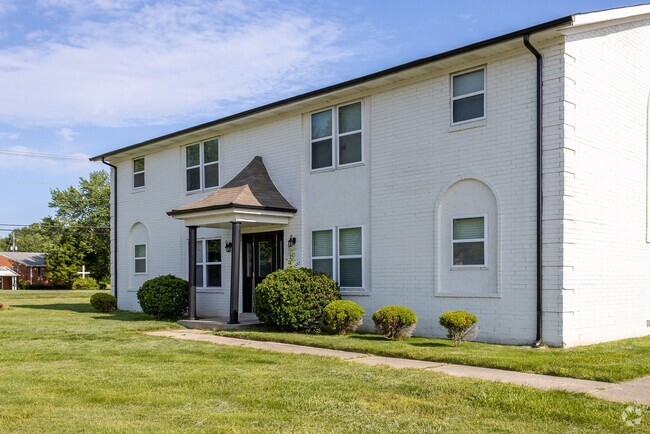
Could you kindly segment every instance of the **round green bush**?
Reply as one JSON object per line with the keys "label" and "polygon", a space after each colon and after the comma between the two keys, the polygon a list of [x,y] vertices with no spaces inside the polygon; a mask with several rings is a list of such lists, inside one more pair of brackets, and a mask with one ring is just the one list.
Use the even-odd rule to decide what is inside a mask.
{"label": "round green bush", "polygon": [[355,302],[347,300],[337,300],[328,304],[324,310],[323,321],[328,328],[334,332],[341,335],[355,331],[362,323],[365,312],[363,308]]}
{"label": "round green bush", "polygon": [[176,320],[185,317],[188,312],[189,297],[188,292],[189,285],[187,281],[178,277],[170,275],[156,277],[145,282],[138,291],[137,297],[143,312],[152,316],[158,319],[169,320]]}
{"label": "round green bush", "polygon": [[372,318],[375,324],[376,331],[391,340],[396,339],[401,339],[410,337],[415,329],[418,319],[416,314],[407,307],[394,305],[383,307],[374,313]]}
{"label": "round green bush", "polygon": [[93,308],[96,312],[103,313],[107,313],[112,311],[116,309],[117,305],[117,301],[115,297],[109,294],[105,293],[97,293],[92,295],[90,299],[90,303]]}
{"label": "round green bush", "polygon": [[278,270],[268,275],[255,289],[254,301],[256,314],[261,321],[268,325],[276,327],[284,331],[300,331],[319,332],[324,309],[330,302],[340,299],[338,284],[327,275],[305,268],[288,268]]}
{"label": "round green bush", "polygon": [[449,311],[442,314],[439,319],[439,322],[441,326],[447,329],[449,338],[453,339],[454,346],[459,346],[471,328],[478,322],[478,318],[474,315],[465,311],[460,310],[458,311]]}
{"label": "round green bush", "polygon": [[72,290],[99,290],[99,284],[94,278],[90,277],[82,278],[80,277],[75,280],[72,285]]}

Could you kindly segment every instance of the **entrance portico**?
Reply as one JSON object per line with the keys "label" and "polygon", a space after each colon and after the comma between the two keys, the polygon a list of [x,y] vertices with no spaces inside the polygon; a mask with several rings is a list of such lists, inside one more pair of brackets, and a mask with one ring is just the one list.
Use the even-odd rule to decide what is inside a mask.
{"label": "entrance portico", "polygon": [[277,189],[270,177],[261,157],[257,156],[237,175],[220,189],[193,203],[175,209],[167,213],[172,218],[183,220],[189,232],[188,278],[189,284],[189,320],[196,320],[196,257],[197,227],[230,228],[232,237],[229,324],[239,323],[239,310],[241,261],[242,225],[248,228],[275,226],[286,226],[297,211]]}

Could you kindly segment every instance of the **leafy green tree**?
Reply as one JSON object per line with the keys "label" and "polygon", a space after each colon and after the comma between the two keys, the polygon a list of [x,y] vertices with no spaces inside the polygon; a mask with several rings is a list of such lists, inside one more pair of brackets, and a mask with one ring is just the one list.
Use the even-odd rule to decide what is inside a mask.
{"label": "leafy green tree", "polygon": [[48,206],[56,210],[54,216],[43,219],[41,227],[47,234],[49,241],[46,251],[48,255],[48,269],[52,275],[52,281],[59,283],[71,283],[76,277],[81,265],[85,265],[93,277],[100,281],[107,279],[110,272],[110,190],[108,173],[102,170],[90,173],[88,179],[80,178],[78,188],[71,186],[64,190],[56,189],[51,190],[51,200]]}
{"label": "leafy green tree", "polygon": [[13,230],[7,237],[0,240],[0,251],[9,251],[12,244],[12,237],[15,237],[17,247],[19,252],[43,252],[46,244],[48,240],[47,235],[41,228],[40,223],[34,223],[29,226]]}

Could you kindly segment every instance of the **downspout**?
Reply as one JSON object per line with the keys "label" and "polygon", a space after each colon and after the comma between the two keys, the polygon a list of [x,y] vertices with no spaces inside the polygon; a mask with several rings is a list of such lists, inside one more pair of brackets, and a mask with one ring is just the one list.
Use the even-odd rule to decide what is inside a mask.
{"label": "downspout", "polygon": [[542,331],[543,320],[542,309],[543,298],[542,289],[542,228],[543,199],[542,180],[542,152],[543,110],[542,75],[542,55],[531,44],[529,40],[530,34],[523,35],[523,42],[526,47],[536,58],[536,159],[537,157],[536,172],[537,213],[536,220],[536,231],[537,235],[536,244],[537,256],[536,260],[537,286],[537,316],[536,339],[534,346],[538,347],[542,345],[543,336]]}
{"label": "downspout", "polygon": [[106,165],[111,167],[114,171],[113,194],[114,199],[113,208],[114,213],[113,224],[114,239],[113,242],[113,266],[114,270],[113,279],[115,286],[115,288],[111,288],[117,304],[118,292],[117,288],[118,286],[118,268],[117,264],[118,250],[118,242],[117,244],[118,237],[117,232],[118,212],[118,203],[117,199],[118,195],[117,188],[117,167],[114,165],[106,161],[104,157],[101,157],[101,162]]}

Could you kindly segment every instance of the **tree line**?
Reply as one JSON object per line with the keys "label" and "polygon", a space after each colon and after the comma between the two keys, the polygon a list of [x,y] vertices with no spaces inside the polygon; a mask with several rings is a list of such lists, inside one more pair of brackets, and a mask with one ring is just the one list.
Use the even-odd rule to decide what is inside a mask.
{"label": "tree line", "polygon": [[108,283],[110,276],[110,195],[109,174],[105,171],[101,170],[90,173],[88,178],[80,178],[77,187],[71,186],[65,189],[50,189],[51,199],[48,206],[54,210],[54,215],[46,217],[39,222],[14,230],[6,238],[0,238],[0,251],[9,251],[14,237],[19,252],[46,252],[47,267],[45,276],[51,284],[70,285],[78,277],[77,273],[84,264],[92,276],[101,283]]}

